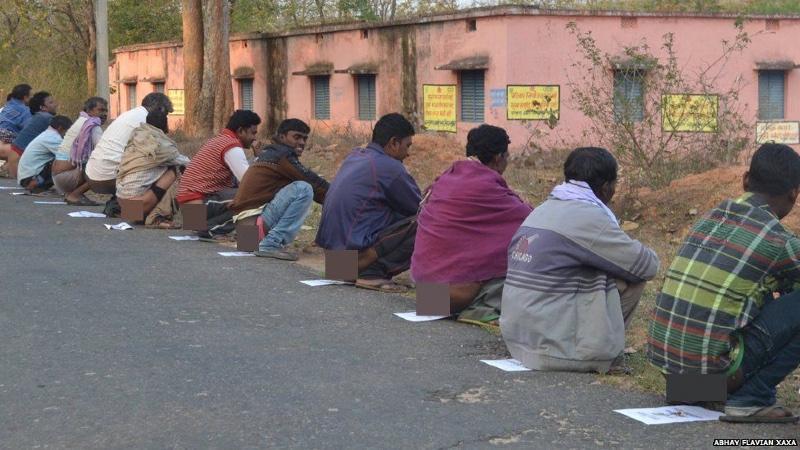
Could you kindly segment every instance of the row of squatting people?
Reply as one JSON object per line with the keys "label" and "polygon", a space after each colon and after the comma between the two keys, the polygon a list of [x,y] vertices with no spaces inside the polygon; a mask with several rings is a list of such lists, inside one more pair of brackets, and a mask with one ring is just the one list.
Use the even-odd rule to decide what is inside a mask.
{"label": "row of squatting people", "polygon": [[[508,187],[502,176],[507,164],[509,138],[503,129],[484,124],[468,133],[466,160],[455,162],[422,194],[402,164],[412,143],[413,127],[399,115],[388,115],[376,124],[371,145],[352,151],[328,189],[316,242],[325,249],[359,250],[359,286],[396,292],[404,290],[390,278],[409,267],[414,280],[449,284],[452,311],[469,320],[499,320],[501,332],[512,356],[531,369],[565,371],[628,371],[624,364],[625,331],[640,300],[646,282],[655,278],[661,261],[653,250],[627,235],[608,206],[616,191],[618,164],[606,149],[589,147],[575,149],[564,163],[564,181],[553,189],[546,201],[533,210]],[[650,323],[647,358],[664,373],[728,374],[730,382],[723,420],[734,422],[796,422],[798,417],[776,402],[776,386],[800,366],[800,297],[794,290],[800,280],[800,240],[779,223],[792,209],[800,192],[800,156],[787,145],[766,144],[755,153],[743,181],[744,195],[722,203],[695,223],[669,270]]]}
{"label": "row of squatting people", "polygon": [[57,114],[58,105],[54,97],[44,90],[31,95],[32,90],[31,85],[22,84],[14,87],[7,97],[7,101],[0,113],[0,160],[5,161],[5,168],[10,177],[17,178],[17,169],[20,159],[28,145],[40,134],[49,128],[51,119]]}
{"label": "row of squatting people", "polygon": [[[48,95],[37,98],[40,130],[29,141],[13,139],[11,145],[30,147],[29,156],[20,159],[21,183],[38,189],[47,185],[47,169],[58,187],[61,174],[71,182],[65,191],[81,194],[87,189],[143,200],[151,210],[173,191],[178,203],[206,203],[208,212],[206,238],[229,232],[236,221],[255,217],[263,232],[256,255],[288,260],[298,259],[289,249],[315,201],[323,205],[316,243],[326,250],[358,250],[358,287],[398,293],[407,290],[392,278],[410,268],[414,281],[449,284],[452,311],[465,320],[489,321],[497,319],[511,355],[533,370],[607,371],[624,368],[622,360],[626,328],[640,300],[645,282],[655,277],[660,263],[654,251],[626,235],[608,206],[615,193],[618,169],[616,159],[604,148],[576,148],[564,163],[564,182],[555,187],[546,201],[534,209],[509,188],[502,176],[508,165],[509,135],[501,128],[483,124],[468,133],[465,160],[455,162],[423,193],[404,165],[415,133],[413,125],[399,114],[388,114],[376,122],[369,146],[354,149],[345,159],[331,184],[300,163],[310,128],[297,118],[281,122],[271,143],[250,164],[243,152],[255,139],[260,118],[250,111],[236,111],[220,134],[207,142],[189,162],[167,136],[166,116],[173,108],[166,95],[153,93],[139,107],[123,114],[99,135],[108,105],[101,99],[90,99],[76,122],[55,114],[55,101]],[[800,156],[786,145],[766,144],[755,153],[743,183],[745,195],[722,203],[695,223],[668,272],[649,330],[648,359],[665,373],[727,373],[730,379],[725,421],[796,421],[792,412],[776,404],[776,386],[800,365],[800,298],[792,291],[800,276],[800,241],[779,223],[792,209],[800,191]]]}

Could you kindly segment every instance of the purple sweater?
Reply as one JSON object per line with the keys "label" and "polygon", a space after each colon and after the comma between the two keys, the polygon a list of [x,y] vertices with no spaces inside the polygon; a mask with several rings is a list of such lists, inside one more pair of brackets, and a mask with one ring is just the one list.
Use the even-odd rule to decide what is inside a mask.
{"label": "purple sweater", "polygon": [[322,248],[334,250],[359,250],[371,247],[376,241],[379,233],[390,225],[405,218],[416,215],[421,198],[419,187],[401,162],[388,156],[379,144],[371,143],[365,148],[356,148],[350,153],[341,166],[326,195],[316,242]]}

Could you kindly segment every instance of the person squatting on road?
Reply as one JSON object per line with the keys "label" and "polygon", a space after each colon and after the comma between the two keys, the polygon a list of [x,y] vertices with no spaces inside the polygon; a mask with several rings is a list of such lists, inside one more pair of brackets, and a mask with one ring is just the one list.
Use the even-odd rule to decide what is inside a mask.
{"label": "person squatting on road", "polygon": [[659,266],[659,259],[654,251],[625,234],[608,205],[615,193],[618,167],[615,159],[605,148],[585,147],[573,150],[564,164],[565,182],[555,187],[548,198],[529,215],[512,239],[508,256],[508,272],[503,292],[500,326],[503,337],[512,356],[529,368],[539,370],[601,372],[629,370],[623,365],[625,332],[644,289],[645,282],[654,278]]}
{"label": "person squatting on road", "polygon": [[764,144],[757,150],[743,179],[744,194],[737,198],[725,200],[695,223],[670,266],[650,324],[647,355],[650,362],[666,374],[724,374],[728,376],[728,397],[721,420],[732,422],[795,422],[798,418],[786,408],[777,404],[776,386],[800,366],[800,290],[800,240],[779,222],[793,210],[800,190],[800,156],[789,146],[778,144]]}
{"label": "person squatting on road", "polygon": [[79,206],[97,206],[97,203],[88,198],[84,195],[90,188],[85,173],[85,166],[91,154],[103,135],[102,125],[107,120],[108,104],[105,99],[98,97],[91,97],[84,104],[83,109],[65,135],[52,167],[53,181],[57,190],[64,195],[64,199],[67,204]]}
{"label": "person squatting on road", "polygon": [[175,199],[179,177],[180,168],[185,167],[189,162],[189,158],[181,154],[175,142],[167,136],[168,130],[167,114],[159,109],[148,113],[145,123],[134,129],[119,166],[116,183],[117,196],[121,200],[141,201],[143,205],[144,222],[146,226],[169,229],[175,227],[173,220],[178,211]]}
{"label": "person squatting on road", "polygon": [[298,119],[286,119],[279,125],[271,144],[262,149],[255,161],[246,172],[230,208],[236,216],[237,221],[249,217],[258,216],[257,224],[265,235],[260,241],[256,256],[267,257],[293,261],[298,259],[297,255],[286,248],[295,239],[311,209],[312,201],[322,204],[329,186],[328,182],[301,163],[299,159],[304,151],[310,128],[306,123]]}
{"label": "person squatting on road", "polygon": [[485,124],[471,130],[467,135],[466,160],[457,161],[434,181],[424,196],[417,221],[417,230],[411,264],[411,273],[415,282],[441,283],[449,285],[451,313],[459,313],[459,319],[489,322],[499,318],[503,286],[507,270],[507,250],[512,237],[521,224],[532,210],[507,184],[502,176],[508,165],[509,136],[504,129]]}
{"label": "person squatting on road", "polygon": [[48,127],[36,137],[26,146],[26,150],[22,155],[20,159],[17,173],[19,185],[30,192],[37,193],[45,191],[53,186],[52,173],[52,165],[57,155],[65,133],[72,124],[71,120],[64,116],[55,116],[50,119]]}
{"label": "person squatting on road", "polygon": [[403,164],[415,133],[413,125],[400,114],[393,113],[381,117],[374,126],[371,143],[364,148],[356,148],[346,157],[326,194],[316,241],[321,248],[331,250],[358,250],[358,272],[357,287],[388,292],[405,292],[408,288],[392,281],[393,277],[409,269],[416,231],[416,216],[421,198],[419,187]]}
{"label": "person squatting on road", "polygon": [[27,84],[19,84],[14,87],[7,97],[6,102],[0,112],[0,160],[6,161],[6,168],[10,177],[16,177],[16,168],[20,155],[11,149],[11,144],[14,140],[19,132],[24,128],[32,116],[31,111],[28,105],[31,97],[32,87]]}
{"label": "person squatting on road", "polygon": [[216,136],[207,141],[192,159],[182,177],[177,198],[178,204],[206,204],[208,230],[197,233],[203,238],[210,238],[231,233],[235,229],[232,223],[233,213],[228,207],[236,194],[236,185],[241,182],[249,166],[244,149],[250,148],[256,137],[261,118],[255,113],[248,110],[237,110],[231,116],[225,128]]}
{"label": "person squatting on road", "polygon": [[86,174],[90,188],[93,192],[101,194],[115,194],[117,173],[125,149],[134,130],[146,121],[148,114],[153,111],[160,111],[168,115],[174,110],[171,101],[165,94],[154,92],[146,95],[140,106],[123,113],[114,120],[107,128],[92,152],[86,165]]}

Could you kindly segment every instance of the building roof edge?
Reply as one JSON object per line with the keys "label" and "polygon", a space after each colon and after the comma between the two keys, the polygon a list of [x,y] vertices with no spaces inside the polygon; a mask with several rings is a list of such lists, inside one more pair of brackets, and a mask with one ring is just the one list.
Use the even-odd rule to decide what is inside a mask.
{"label": "building roof edge", "polygon": [[[288,37],[368,29],[375,29],[471,19],[508,16],[591,17],[683,18],[741,19],[748,20],[779,19],[800,20],[800,14],[789,15],[785,14],[760,14],[750,15],[730,13],[651,12],[610,10],[577,10],[543,9],[530,5],[502,5],[496,6],[478,7],[444,13],[438,13],[382,22],[369,22],[360,20],[337,23],[330,23],[305,26],[287,31],[238,33],[230,36],[230,41],[238,41]],[[119,47],[113,50],[114,54],[124,52],[179,47],[183,46],[181,41],[163,41],[159,42],[133,44]]]}

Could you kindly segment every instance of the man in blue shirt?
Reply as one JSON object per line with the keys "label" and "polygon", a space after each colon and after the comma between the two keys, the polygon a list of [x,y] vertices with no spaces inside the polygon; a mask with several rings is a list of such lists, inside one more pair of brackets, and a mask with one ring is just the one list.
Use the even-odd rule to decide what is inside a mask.
{"label": "man in blue shirt", "polygon": [[326,195],[316,242],[321,248],[332,250],[359,250],[359,273],[355,286],[387,292],[404,292],[406,288],[393,282],[392,277],[408,269],[413,251],[416,228],[416,216],[421,198],[419,187],[401,162],[407,157],[415,132],[412,124],[400,114],[392,113],[380,118],[374,128],[371,143],[365,148],[355,148],[343,162]]}
{"label": "man in blue shirt", "polygon": [[52,164],[57,155],[65,133],[72,126],[72,121],[64,116],[54,116],[46,129],[30,142],[19,161],[18,174],[19,185],[31,191],[38,192],[48,189],[53,185],[51,173]]}
{"label": "man in blue shirt", "polygon": [[16,136],[22,129],[30,118],[31,114],[28,104],[30,98],[32,87],[26,84],[21,84],[14,87],[9,95],[6,103],[0,112],[0,143],[7,144],[11,143]]}
{"label": "man in blue shirt", "polygon": [[21,84],[14,87],[8,96],[7,101],[0,112],[0,160],[6,161],[5,167],[10,177],[16,177],[16,166],[19,159],[19,154],[13,151],[11,144],[18,134],[28,122],[31,116],[31,112],[28,106],[32,87],[26,84]]}
{"label": "man in blue shirt", "polygon": [[25,126],[18,134],[12,143],[18,153],[24,152],[29,143],[41,133],[49,127],[51,119],[57,112],[58,105],[54,97],[48,92],[43,91],[34,94],[29,103],[30,111],[33,114]]}

